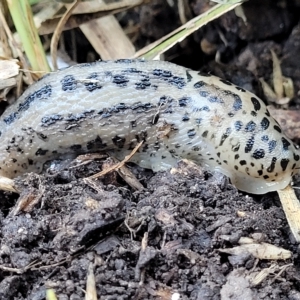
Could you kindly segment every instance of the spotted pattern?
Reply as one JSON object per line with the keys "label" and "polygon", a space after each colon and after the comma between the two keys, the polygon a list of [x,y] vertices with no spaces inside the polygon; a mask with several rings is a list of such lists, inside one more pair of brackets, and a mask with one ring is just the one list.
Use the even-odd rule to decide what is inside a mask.
{"label": "spotted pattern", "polygon": [[108,150],[115,150],[115,155],[122,160],[141,141],[145,142],[132,159],[142,166],[156,170],[166,169],[175,164],[179,157],[186,157],[208,167],[208,171],[217,170],[227,175],[239,189],[258,194],[283,188],[291,181],[291,177],[300,167],[300,156],[298,148],[283,133],[277,122],[271,117],[263,102],[254,95],[231,83],[208,74],[193,71],[165,62],[134,60],[130,59],[77,65],[46,76],[26,91],[22,97],[3,114],[0,120],[0,175],[14,177],[25,172],[40,172],[45,161],[74,154]]}
{"label": "spotted pattern", "polygon": [[76,90],[77,86],[77,82],[74,76],[72,75],[66,75],[61,81],[61,87],[62,91],[69,92]]}

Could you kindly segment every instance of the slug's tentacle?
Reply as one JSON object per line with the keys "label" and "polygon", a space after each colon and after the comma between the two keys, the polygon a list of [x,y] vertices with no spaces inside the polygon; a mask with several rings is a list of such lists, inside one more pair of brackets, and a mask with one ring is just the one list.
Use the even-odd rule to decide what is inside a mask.
{"label": "slug's tentacle", "polygon": [[118,157],[122,158],[132,150],[139,141],[145,142],[133,159],[136,163],[154,170],[161,170],[170,167],[181,157],[191,159],[210,170],[217,170],[227,175],[238,188],[244,191],[260,194],[286,187],[300,166],[298,149],[282,132],[278,124],[270,115],[264,103],[253,94],[222,79],[187,69],[167,62],[135,60],[120,60],[78,65],[45,76],[40,81],[28,88],[15,104],[7,109],[0,119],[0,175],[11,178],[27,172],[40,172],[44,163],[49,160],[90,152],[114,150]]}

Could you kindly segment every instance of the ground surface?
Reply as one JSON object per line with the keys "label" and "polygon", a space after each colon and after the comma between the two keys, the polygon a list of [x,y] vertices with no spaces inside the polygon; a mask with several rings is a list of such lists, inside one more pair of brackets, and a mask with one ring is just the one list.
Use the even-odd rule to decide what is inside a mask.
{"label": "ground surface", "polygon": [[[59,299],[84,299],[88,274],[94,273],[98,299],[174,299],[178,292],[183,299],[207,300],[212,299],[284,299],[295,300],[300,299],[299,248],[293,239],[276,193],[272,193],[262,196],[247,195],[238,191],[221,174],[212,174],[182,163],[171,172],[153,173],[133,165],[128,166],[145,188],[136,192],[114,172],[90,185],[82,179],[98,171],[110,162],[96,161],[74,168],[67,168],[52,176],[30,176],[20,184],[26,192],[39,200],[30,212],[12,213],[17,197],[7,193],[1,193],[0,234],[0,299],[45,299],[45,287],[54,289]],[[257,78],[262,76],[268,81],[272,75],[272,65],[270,49],[274,50],[282,60],[283,75],[292,77],[297,95],[300,88],[300,34],[299,23],[300,1],[249,1],[244,7],[248,26],[232,12],[209,25],[166,54],[167,58],[195,69],[201,69],[214,73],[250,90],[263,97]],[[135,10],[128,17],[140,23],[141,33],[136,41],[137,47],[153,41],[180,25],[176,8],[170,8],[165,1],[153,1],[156,3]],[[292,257],[286,260],[257,260],[244,250],[237,255],[230,255],[218,250],[237,247],[240,237],[251,237],[291,251]],[[191,16],[201,13],[205,6],[202,1],[190,1]],[[260,272],[271,268],[269,274],[255,285],[252,279]],[[289,105],[294,109],[298,108],[300,101],[296,96]],[[219,65],[213,63],[217,49],[223,64]],[[125,27],[128,20],[122,15],[121,21]]]}

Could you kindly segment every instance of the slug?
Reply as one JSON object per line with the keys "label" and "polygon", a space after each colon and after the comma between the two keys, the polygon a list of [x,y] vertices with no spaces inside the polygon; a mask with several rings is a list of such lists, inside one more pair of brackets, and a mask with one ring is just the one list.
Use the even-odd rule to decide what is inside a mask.
{"label": "slug", "polygon": [[188,69],[168,62],[136,60],[115,60],[76,65],[47,75],[27,89],[19,99],[4,112],[0,119],[0,175],[11,178],[29,172],[41,172],[45,162],[58,158],[62,159],[84,153],[112,150],[120,160],[130,153],[137,143],[144,141],[143,145],[131,160],[143,167],[156,171],[168,169],[181,158],[191,159],[208,170],[215,170],[227,175],[238,189],[251,193],[260,194],[285,188],[291,181],[293,175],[298,173],[300,163],[298,146],[285,136],[277,122],[271,117],[264,103],[253,94],[220,78]]}

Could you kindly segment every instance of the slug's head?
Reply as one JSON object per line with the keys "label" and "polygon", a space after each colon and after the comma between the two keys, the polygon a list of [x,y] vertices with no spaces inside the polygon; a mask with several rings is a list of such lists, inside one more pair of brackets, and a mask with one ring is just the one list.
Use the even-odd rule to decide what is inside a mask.
{"label": "slug's head", "polygon": [[247,163],[248,167],[245,167],[243,173],[237,172],[230,177],[233,184],[240,190],[256,194],[263,194],[269,192],[284,189],[289,184],[290,184],[294,175],[299,173],[300,167],[300,154],[299,147],[295,145],[285,137],[282,137],[281,144],[282,142],[282,147],[278,147],[279,151],[274,155],[266,155],[260,164],[251,160]]}

